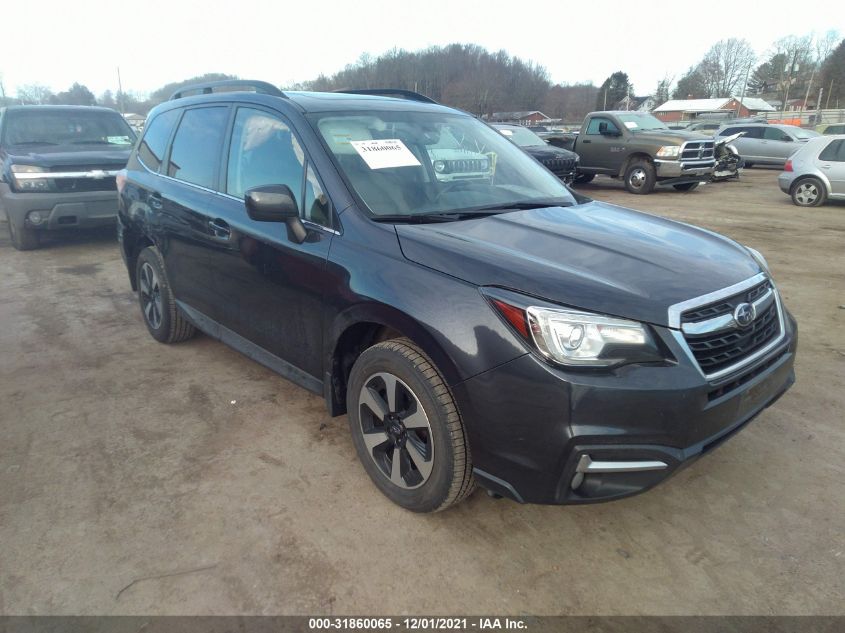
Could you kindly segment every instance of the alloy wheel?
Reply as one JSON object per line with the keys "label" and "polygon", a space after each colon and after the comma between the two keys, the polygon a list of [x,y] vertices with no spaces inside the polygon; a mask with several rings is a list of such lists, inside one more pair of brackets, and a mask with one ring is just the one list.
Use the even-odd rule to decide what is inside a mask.
{"label": "alloy wheel", "polygon": [[403,489],[414,489],[424,484],[430,477],[434,462],[434,442],[430,423],[421,403],[410,387],[395,375],[385,372],[378,372],[369,377],[364,383],[359,395],[359,419],[365,447],[367,452],[382,474],[395,485]]}
{"label": "alloy wheel", "polygon": [[161,290],[158,278],[154,269],[149,263],[144,262],[140,270],[140,277],[139,282],[141,297],[142,308],[146,321],[153,329],[157,329],[161,326],[162,320],[162,305]]}
{"label": "alloy wheel", "polygon": [[798,203],[802,205],[809,206],[816,202],[818,200],[819,194],[818,186],[814,183],[810,182],[799,184],[795,191],[795,198]]}

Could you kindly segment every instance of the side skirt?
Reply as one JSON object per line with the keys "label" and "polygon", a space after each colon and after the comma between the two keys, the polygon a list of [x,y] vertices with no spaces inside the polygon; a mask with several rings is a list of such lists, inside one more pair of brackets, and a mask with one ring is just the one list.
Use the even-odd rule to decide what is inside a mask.
{"label": "side skirt", "polygon": [[220,341],[246,356],[270,369],[294,383],[318,395],[323,395],[323,382],[252,342],[200,312],[176,299],[177,306],[190,321],[200,330],[210,337]]}

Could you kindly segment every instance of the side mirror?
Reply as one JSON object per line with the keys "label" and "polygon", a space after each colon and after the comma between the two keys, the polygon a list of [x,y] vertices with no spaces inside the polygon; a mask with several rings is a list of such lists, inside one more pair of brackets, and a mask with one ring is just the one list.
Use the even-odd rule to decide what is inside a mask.
{"label": "side mirror", "polygon": [[615,137],[616,136],[620,136],[620,133],[614,129],[615,130],[610,129],[607,122],[599,122],[599,131],[600,135],[607,136]]}
{"label": "side mirror", "polygon": [[267,185],[250,189],[245,194],[245,204],[248,216],[253,220],[263,222],[284,222],[288,229],[289,237],[297,243],[302,243],[307,236],[307,231],[300,218],[298,206],[293,193],[287,185]]}

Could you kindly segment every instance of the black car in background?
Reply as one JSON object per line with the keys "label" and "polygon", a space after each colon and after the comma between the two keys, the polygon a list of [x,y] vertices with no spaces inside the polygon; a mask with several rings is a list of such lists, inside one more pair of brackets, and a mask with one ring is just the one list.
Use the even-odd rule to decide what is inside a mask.
{"label": "black car in background", "polygon": [[[709,231],[578,196],[505,137],[473,117],[422,97],[400,99],[354,94],[287,92],[257,81],[196,86],[197,97],[181,92],[154,110],[121,178],[118,233],[129,276],[150,335],[164,344],[184,341],[200,329],[324,398],[330,415],[347,414],[355,450],[374,484],[397,505],[419,512],[442,510],[468,496],[476,485],[521,502],[565,504],[616,499],[651,488],[737,431],[783,394],[794,382],[796,328],[759,253]],[[442,143],[443,134],[488,156],[490,178],[439,180],[428,148]]]}
{"label": "black car in background", "polygon": [[578,155],[572,151],[551,145],[526,126],[495,123],[491,125],[502,134],[536,159],[567,184],[572,183],[577,175]]}
{"label": "black car in background", "polygon": [[112,109],[80,106],[11,106],[0,110],[0,207],[7,215],[12,243],[19,251],[38,247],[41,233],[48,230],[93,227],[114,222],[117,212],[116,174],[126,163],[136,136],[120,114]]}

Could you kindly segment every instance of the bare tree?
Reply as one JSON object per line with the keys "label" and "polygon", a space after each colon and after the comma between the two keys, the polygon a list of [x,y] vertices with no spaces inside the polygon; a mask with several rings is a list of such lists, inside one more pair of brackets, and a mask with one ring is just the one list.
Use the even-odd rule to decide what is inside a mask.
{"label": "bare tree", "polygon": [[745,79],[756,60],[756,55],[749,42],[743,39],[732,38],[725,40],[721,40],[712,46],[699,65],[697,70],[703,82],[709,97],[729,97],[742,90]]}
{"label": "bare tree", "polygon": [[17,96],[21,103],[25,105],[41,105],[48,104],[53,96],[52,91],[46,86],[39,84],[26,84],[18,87],[17,92]]}

